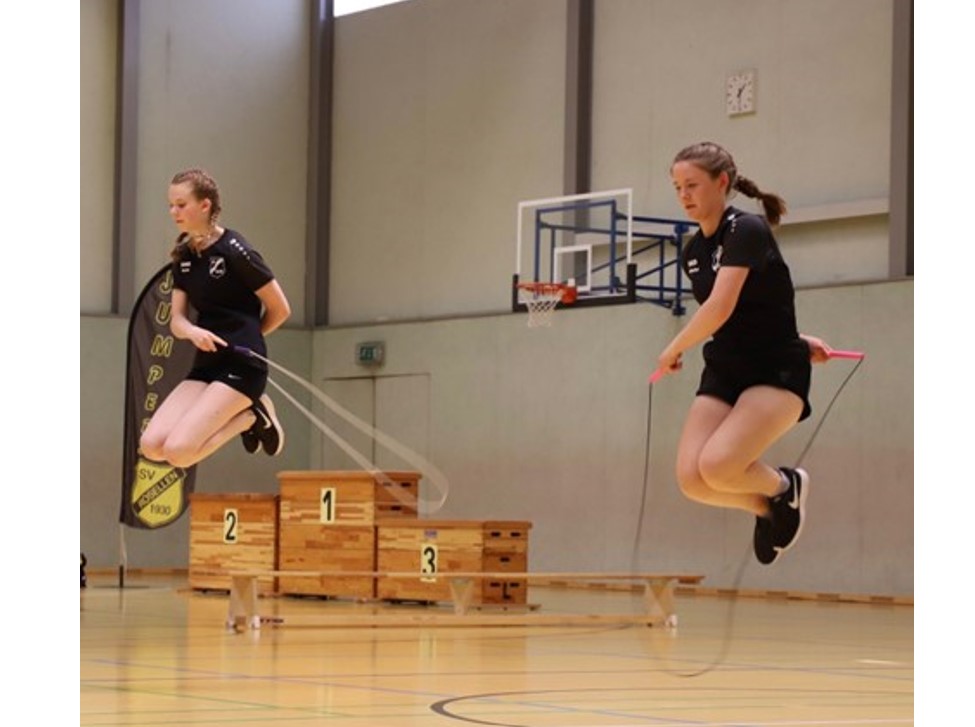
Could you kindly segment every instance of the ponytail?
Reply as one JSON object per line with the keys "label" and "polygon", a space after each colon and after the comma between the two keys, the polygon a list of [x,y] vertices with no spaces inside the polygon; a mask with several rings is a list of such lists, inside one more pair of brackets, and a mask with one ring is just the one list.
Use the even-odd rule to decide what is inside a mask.
{"label": "ponytail", "polygon": [[762,205],[766,217],[771,225],[777,225],[787,210],[785,201],[776,194],[761,191],[755,183],[746,177],[738,176],[733,183],[733,188],[750,198],[758,199]]}

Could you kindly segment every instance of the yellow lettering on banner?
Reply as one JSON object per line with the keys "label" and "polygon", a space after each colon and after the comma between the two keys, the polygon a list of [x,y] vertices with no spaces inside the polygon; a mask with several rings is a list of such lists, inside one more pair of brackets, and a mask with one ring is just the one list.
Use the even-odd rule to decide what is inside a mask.
{"label": "yellow lettering on banner", "polygon": [[159,286],[159,291],[163,293],[169,293],[173,288],[173,281],[172,269],[168,270],[160,281]]}
{"label": "yellow lettering on banner", "polygon": [[158,402],[158,393],[152,392],[148,392],[145,397],[143,410],[151,412],[155,410]]}
{"label": "yellow lettering on banner", "polygon": [[171,317],[171,303],[168,301],[160,301],[157,306],[155,314],[155,320],[158,324],[163,325],[168,324]]}
{"label": "yellow lettering on banner", "polygon": [[165,370],[162,366],[156,365],[152,365],[148,370],[146,380],[147,384],[151,386],[164,377]]}
{"label": "yellow lettering on banner", "polygon": [[150,348],[150,354],[155,357],[160,357],[169,358],[172,354],[174,343],[174,337],[170,336],[164,336],[160,334],[156,334]]}

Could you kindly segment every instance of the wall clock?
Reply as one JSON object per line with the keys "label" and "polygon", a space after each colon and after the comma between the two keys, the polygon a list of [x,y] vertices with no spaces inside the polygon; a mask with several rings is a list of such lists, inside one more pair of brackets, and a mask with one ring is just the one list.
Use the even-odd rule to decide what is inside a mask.
{"label": "wall clock", "polygon": [[756,70],[744,70],[728,75],[726,82],[726,112],[730,117],[755,112],[756,94]]}

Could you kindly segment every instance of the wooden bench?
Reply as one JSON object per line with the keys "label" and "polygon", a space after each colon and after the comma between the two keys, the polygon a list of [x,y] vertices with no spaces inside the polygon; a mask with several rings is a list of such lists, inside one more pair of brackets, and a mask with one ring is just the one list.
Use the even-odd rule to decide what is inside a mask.
{"label": "wooden bench", "polygon": [[[442,625],[468,626],[511,625],[581,625],[631,623],[651,626],[660,625],[675,627],[677,623],[674,595],[676,584],[699,584],[703,575],[670,573],[527,572],[441,572],[434,575],[413,572],[363,571],[318,571],[243,570],[220,572],[231,579],[227,626],[236,631],[260,629],[263,622],[279,624],[333,627],[368,626],[419,626]],[[453,614],[334,614],[310,623],[300,617],[276,618],[262,618],[259,611],[258,579],[283,576],[315,578],[356,577],[419,579],[443,578],[449,582]],[[473,612],[472,601],[475,580],[512,578],[540,581],[627,581],[643,584],[643,612],[638,614],[544,614],[526,613],[484,614]]]}

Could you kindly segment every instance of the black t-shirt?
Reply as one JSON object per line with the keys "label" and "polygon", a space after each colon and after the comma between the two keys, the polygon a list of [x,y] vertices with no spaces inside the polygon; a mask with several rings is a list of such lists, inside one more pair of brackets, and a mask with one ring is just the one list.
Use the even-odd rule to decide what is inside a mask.
{"label": "black t-shirt", "polygon": [[[229,344],[230,350],[213,352],[197,351],[195,366],[217,365],[225,355],[233,355],[232,346],[244,346],[266,358],[266,345],[260,329],[261,324],[262,304],[255,291],[274,279],[273,274],[259,253],[236,231],[226,228],[220,238],[198,255],[184,245],[180,249],[179,259],[173,263],[174,286],[185,292],[190,303],[197,314],[196,324],[223,338]],[[246,357],[248,361],[261,368],[267,368],[264,363],[252,357]]]}
{"label": "black t-shirt", "polygon": [[700,230],[691,240],[682,253],[681,264],[691,281],[694,298],[702,304],[711,294],[718,271],[722,265],[730,267],[747,267],[749,271],[732,315],[713,336],[712,351],[735,355],[765,353],[792,347],[799,341],[794,304],[794,289],[790,273],[765,218],[730,207],[723,213],[722,220],[714,235],[706,238]]}

